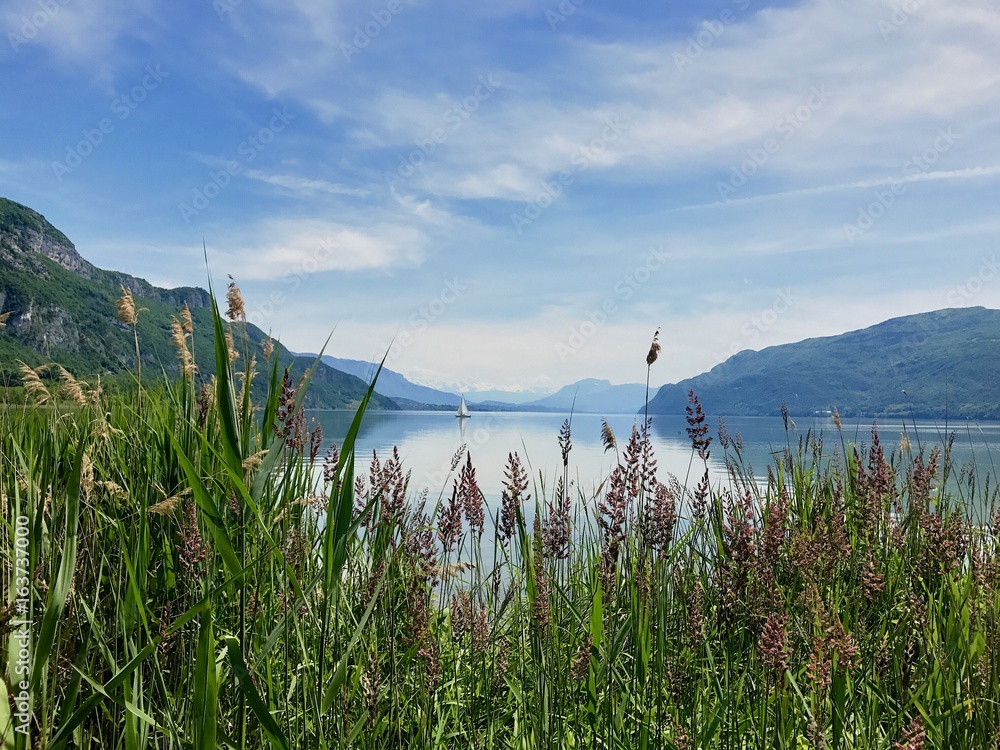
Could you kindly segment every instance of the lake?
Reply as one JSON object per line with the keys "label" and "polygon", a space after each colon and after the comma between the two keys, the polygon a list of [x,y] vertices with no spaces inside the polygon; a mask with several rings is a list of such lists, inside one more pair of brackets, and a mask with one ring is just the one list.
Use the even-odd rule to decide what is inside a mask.
{"label": "lake", "polygon": [[[533,497],[543,485],[549,494],[563,468],[558,433],[568,414],[513,412],[474,412],[470,419],[457,419],[452,412],[371,412],[365,416],[357,444],[357,471],[367,473],[373,449],[383,462],[397,445],[405,468],[412,471],[410,489],[413,497],[426,488],[432,501],[445,489],[450,493],[451,481],[447,477],[453,453],[463,444],[468,446],[481,488],[491,508],[499,505],[508,452],[518,451],[536,486]],[[994,475],[994,457],[1000,458],[1000,423],[990,422],[903,422],[897,418],[880,421],[879,431],[887,456],[898,449],[901,434],[907,435],[916,453],[918,442],[926,449],[943,443],[951,431],[957,432],[953,453],[957,467],[975,460],[979,476]],[[781,417],[738,417],[724,420],[730,437],[742,437],[745,459],[759,479],[766,480],[766,469],[775,451],[780,451],[810,430],[823,433],[825,450],[831,457],[840,453],[840,439],[832,419],[820,417],[793,418],[795,430],[786,433]],[[601,416],[575,413],[572,418],[572,448],[569,457],[571,483],[589,497],[617,463],[614,451],[605,452],[601,439]],[[691,465],[692,452],[684,416],[655,416],[651,431],[660,481],[670,472],[684,482],[689,473],[691,487],[701,475],[699,459]],[[341,445],[354,415],[351,411],[308,411],[307,417],[316,419],[324,429],[324,452],[333,440]],[[728,480],[718,439],[718,417],[706,419],[712,437],[710,465],[713,487]],[[621,414],[606,416],[623,451],[633,425],[641,423],[642,416]],[[870,442],[871,420],[843,421],[843,437],[852,443]]]}

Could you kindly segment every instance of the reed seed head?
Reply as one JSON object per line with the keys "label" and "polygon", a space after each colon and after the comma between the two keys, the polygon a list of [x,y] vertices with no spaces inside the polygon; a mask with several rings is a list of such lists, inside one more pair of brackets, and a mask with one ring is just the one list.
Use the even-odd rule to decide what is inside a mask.
{"label": "reed seed head", "polygon": [[558,440],[559,442],[564,467],[568,465],[568,457],[572,448],[571,437],[571,429],[570,420],[566,419],[561,427]]}
{"label": "reed seed head", "polygon": [[21,377],[21,383],[27,395],[33,399],[36,405],[40,406],[49,403],[52,396],[42,381],[39,372],[44,368],[33,369],[23,362],[19,362],[19,370]]}
{"label": "reed seed head", "polygon": [[525,502],[530,499],[530,493],[525,493],[528,485],[527,475],[521,464],[518,454],[514,452],[508,454],[508,459],[503,486],[500,522],[500,537],[506,541],[512,537],[516,527],[517,509]]}
{"label": "reed seed head", "polygon": [[57,364],[55,367],[63,384],[61,391],[65,395],[78,406],[83,407],[87,406],[91,401],[88,397],[86,390],[87,383],[77,380],[64,368]]}
{"label": "reed seed head", "polygon": [[606,419],[602,418],[602,422],[601,437],[605,452],[617,448],[616,438],[612,429]]}
{"label": "reed seed head", "polygon": [[445,553],[451,553],[462,531],[462,502],[459,496],[458,482],[455,483],[450,501],[441,506],[438,518],[438,534]]}
{"label": "reed seed head", "polygon": [[558,478],[556,490],[556,500],[547,502],[547,515],[543,524],[543,552],[546,557],[552,559],[567,559],[570,554],[571,530],[571,508],[569,494],[562,485],[562,478]]}
{"label": "reed seed head", "polygon": [[658,341],[659,333],[659,329],[656,329],[652,342],[646,358],[647,367],[649,367],[656,361],[661,350],[661,346]]}
{"label": "reed seed head", "polygon": [[[188,380],[193,379],[197,369],[192,355],[188,347],[187,341],[191,324],[184,322],[182,310],[182,321],[172,316],[171,325],[171,341],[177,351],[181,371],[184,378]],[[188,313],[188,322],[190,319],[190,313]]]}
{"label": "reed seed head", "polygon": [[591,660],[591,655],[593,643],[593,637],[592,633],[588,633],[586,638],[579,645],[570,670],[571,676],[576,682],[582,682],[588,677]]}
{"label": "reed seed head", "polygon": [[232,275],[228,275],[229,281],[226,297],[228,304],[226,315],[233,322],[239,321],[246,323],[246,318],[245,303],[240,290],[235,281]]}
{"label": "reed seed head", "polygon": [[193,333],[193,321],[191,312],[187,302],[185,300],[180,313],[183,331],[189,335]]}
{"label": "reed seed head", "polygon": [[484,498],[476,479],[475,470],[472,465],[471,454],[466,454],[466,463],[461,472],[458,487],[460,501],[471,530],[475,531],[480,537],[484,530],[485,519]]}
{"label": "reed seed head", "polygon": [[897,750],[923,750],[926,737],[921,718],[918,714],[911,721],[904,733],[901,741],[896,744]]}
{"label": "reed seed head", "polygon": [[122,295],[117,301],[117,319],[124,324],[133,326],[136,325],[138,312],[133,297],[132,292],[123,285],[120,285]]}
{"label": "reed seed head", "polygon": [[705,422],[706,416],[698,396],[692,388],[688,395],[689,403],[686,407],[686,420],[689,425],[686,430],[694,448],[703,461],[707,461],[710,455],[709,446],[712,440],[708,433],[709,428]]}
{"label": "reed seed head", "polygon": [[239,354],[236,350],[233,335],[231,330],[227,330],[225,336],[230,364],[234,363],[239,358]]}

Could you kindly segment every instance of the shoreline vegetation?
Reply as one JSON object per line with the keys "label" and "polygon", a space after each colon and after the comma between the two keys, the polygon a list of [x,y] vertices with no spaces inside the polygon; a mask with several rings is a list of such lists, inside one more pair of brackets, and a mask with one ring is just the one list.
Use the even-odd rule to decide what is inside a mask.
{"label": "shoreline vegetation", "polygon": [[[225,317],[212,297],[214,377],[198,383],[190,317],[172,321],[181,375],[136,374],[132,387],[104,392],[58,368],[24,368],[25,408],[0,408],[0,556],[4,596],[0,604],[0,645],[7,656],[0,691],[0,742],[3,748],[580,748],[854,748],[900,750],[1000,747],[1000,514],[995,483],[951,462],[950,446],[906,446],[887,456],[874,426],[870,441],[854,445],[840,432],[799,434],[784,414],[787,442],[759,483],[743,461],[742,442],[720,425],[716,440],[693,390],[687,408],[692,468],[687,477],[658,476],[647,420],[619,437],[606,425],[601,438],[619,462],[592,495],[570,496],[565,478],[550,489],[532,483],[517,452],[509,454],[502,497],[486,499],[478,487],[474,457],[460,448],[439,496],[413,496],[399,453],[376,457],[368,473],[356,476],[354,443],[374,386],[369,387],[344,441],[321,456],[322,434],[302,409],[314,366],[300,379],[282,371],[270,339],[257,343],[240,336],[247,315],[239,289],[229,284]],[[557,435],[566,478],[574,461],[570,420]],[[711,487],[706,467],[713,451],[728,465],[729,481]],[[134,304],[124,294],[119,316],[141,348]],[[646,374],[660,353],[654,338]],[[836,459],[823,445],[838,442]]]}

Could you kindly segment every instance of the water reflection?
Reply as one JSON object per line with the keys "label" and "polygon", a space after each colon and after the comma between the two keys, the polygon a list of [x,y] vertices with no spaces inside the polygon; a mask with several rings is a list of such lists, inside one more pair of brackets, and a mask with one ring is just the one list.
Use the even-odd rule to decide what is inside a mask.
{"label": "water reflection", "polygon": [[[416,493],[426,489],[432,499],[450,488],[449,470],[454,454],[464,443],[471,452],[479,481],[491,507],[498,505],[508,452],[517,451],[525,462],[535,486],[534,493],[549,492],[563,469],[557,437],[566,414],[476,412],[470,419],[456,419],[451,412],[371,412],[365,417],[358,439],[357,466],[367,473],[373,450],[386,457],[396,445],[406,468],[411,471],[411,490]],[[742,444],[745,465],[759,478],[765,478],[767,466],[787,447],[796,448],[798,440],[822,435],[825,456],[837,461],[842,451],[841,439],[855,443],[870,442],[871,423],[860,419],[844,425],[839,434],[832,419],[821,417],[793,420],[787,432],[780,417],[730,418],[724,421],[730,438]],[[980,474],[993,469],[993,458],[1000,450],[1000,423],[945,424],[894,420],[878,425],[887,454],[898,450],[901,435],[905,435],[915,449],[944,443],[952,429],[957,431],[953,454],[957,466],[975,461]],[[605,451],[601,438],[601,417],[579,413],[572,418],[572,450],[570,454],[570,476],[573,487],[589,497],[618,462],[614,451]],[[693,457],[684,416],[658,416],[653,419],[651,432],[660,479],[668,472],[693,484],[701,475],[700,459]],[[314,411],[309,414],[324,426],[325,450],[333,440],[341,444],[354,416],[350,411]],[[713,486],[728,480],[718,436],[718,420],[710,420],[711,454],[709,465]],[[634,415],[612,415],[607,418],[617,438],[619,451],[623,450],[632,428],[642,420]]]}

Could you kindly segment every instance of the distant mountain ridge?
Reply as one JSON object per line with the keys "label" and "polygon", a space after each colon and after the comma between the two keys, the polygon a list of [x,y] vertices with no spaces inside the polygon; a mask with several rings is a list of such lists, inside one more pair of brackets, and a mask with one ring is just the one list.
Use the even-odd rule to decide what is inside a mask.
{"label": "distant mountain ridge", "polygon": [[[7,314],[5,327],[0,328],[0,385],[19,384],[18,360],[33,367],[55,360],[79,377],[124,375],[135,368],[135,351],[131,330],[116,320],[116,302],[123,286],[131,291],[141,309],[137,325],[144,373],[178,372],[178,363],[170,339],[170,318],[188,304],[194,324],[193,349],[202,377],[214,373],[210,293],[197,287],[161,289],[126,273],[99,269],[81,257],[72,242],[34,209],[0,197],[0,314]],[[323,408],[349,408],[359,403],[368,387],[361,379],[322,364],[317,370],[307,396],[308,406]],[[276,341],[276,354],[283,365],[290,365],[297,376],[313,363],[311,359],[296,358]],[[267,335],[253,325],[246,326],[247,342],[257,348]],[[396,402],[377,394],[372,401],[373,408],[397,410]]]}
{"label": "distant mountain ridge", "polygon": [[[403,399],[418,405],[459,406],[461,396],[414,383],[398,373],[383,366],[376,384],[376,392],[393,399]],[[378,364],[359,360],[340,358],[325,354],[322,361],[337,369],[360,378],[369,383],[378,368]]]}
{"label": "distant mountain ridge", "polygon": [[[564,387],[552,395],[531,402],[527,405],[553,409],[572,410],[583,413],[634,413],[643,408],[645,401],[646,387],[642,384],[632,384],[612,385],[609,380],[593,379],[585,379]],[[651,389],[650,394],[655,393],[655,389]]]}
{"label": "distant mountain ridge", "polygon": [[648,405],[652,414],[684,414],[689,390],[694,389],[709,414],[732,416],[778,415],[784,402],[792,414],[808,415],[838,410],[844,417],[874,417],[880,415],[901,415],[932,418],[1000,419],[1000,311],[981,307],[942,310],[895,318],[858,331],[739,353],[701,375],[661,387]]}

